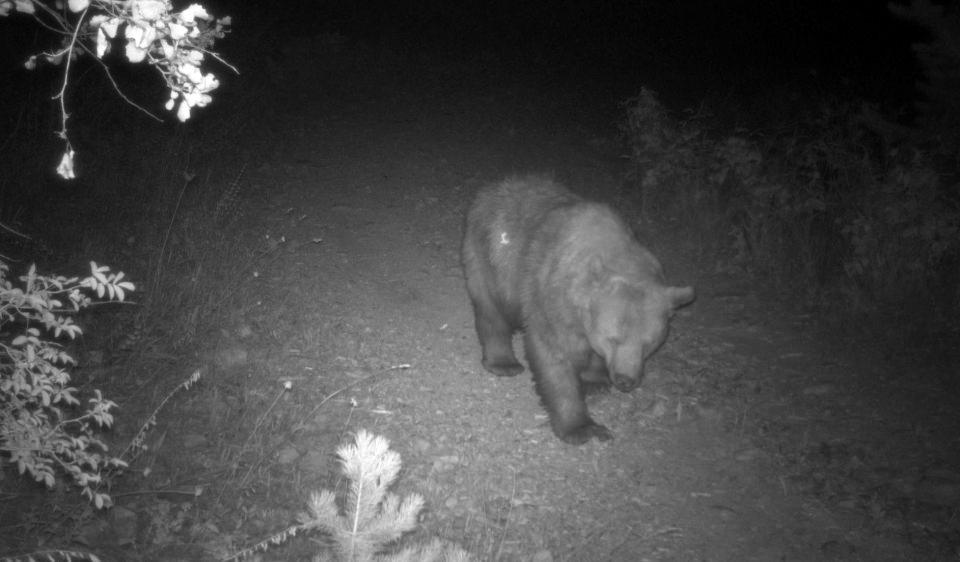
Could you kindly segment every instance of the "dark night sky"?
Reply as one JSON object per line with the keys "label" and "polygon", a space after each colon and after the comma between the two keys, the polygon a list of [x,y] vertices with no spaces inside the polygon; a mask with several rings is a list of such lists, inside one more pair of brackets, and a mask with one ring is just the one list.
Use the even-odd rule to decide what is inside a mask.
{"label": "dark night sky", "polygon": [[[836,95],[897,103],[909,99],[918,76],[908,45],[922,36],[916,28],[890,15],[884,0],[601,0],[514,1],[510,0],[308,0],[265,3],[213,0],[203,3],[214,15],[233,15],[234,33],[218,47],[228,56],[236,49],[249,53],[261,49],[276,49],[291,36],[307,36],[335,30],[380,48],[468,62],[484,55],[521,73],[551,72],[568,80],[566,84],[593,83],[625,97],[636,93],[641,85],[655,88],[680,103],[694,103],[708,95],[764,95],[780,86],[815,80],[817,89],[837,89]],[[7,71],[22,64],[24,50],[49,45],[36,27],[10,17],[0,22],[0,43]]]}
{"label": "dark night sky", "polygon": [[[554,2],[451,0],[396,1],[358,0],[354,2],[288,2],[276,13],[281,33],[309,34],[320,28],[341,29],[353,35],[399,48],[416,49],[466,57],[485,51],[520,62],[537,60],[585,78],[617,81],[627,90],[654,77],[704,91],[713,88],[761,88],[814,71],[825,80],[856,84],[856,94],[881,98],[899,95],[915,81],[909,44],[919,36],[912,27],[889,14],[884,0],[720,0],[694,1],[660,0],[559,0]],[[235,12],[230,5],[223,6],[225,12]]]}

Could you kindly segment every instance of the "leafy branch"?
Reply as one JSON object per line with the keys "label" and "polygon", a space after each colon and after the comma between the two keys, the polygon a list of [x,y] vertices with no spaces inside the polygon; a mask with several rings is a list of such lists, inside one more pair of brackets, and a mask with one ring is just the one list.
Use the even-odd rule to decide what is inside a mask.
{"label": "leafy branch", "polygon": [[65,149],[57,170],[58,174],[67,179],[75,179],[74,164],[75,152],[69,139],[68,128],[69,115],[66,100],[72,62],[82,54],[87,54],[99,63],[116,91],[125,101],[156,119],[150,112],[133,102],[122,93],[102,60],[111,50],[116,41],[124,41],[124,55],[132,64],[145,62],[158,71],[170,92],[166,110],[175,110],[179,121],[189,120],[193,107],[204,107],[212,101],[211,92],[219,86],[219,79],[213,74],[200,69],[208,55],[237,73],[237,70],[212,50],[215,43],[229,32],[230,16],[217,19],[210,15],[202,5],[194,4],[179,12],[173,10],[171,0],[73,0],[51,3],[40,0],[0,0],[0,18],[15,12],[31,16],[43,28],[60,37],[60,45],[55,49],[30,56],[24,64],[27,69],[35,69],[40,62],[64,66],[62,84],[56,96],[60,108],[61,128],[56,134],[65,141]]}

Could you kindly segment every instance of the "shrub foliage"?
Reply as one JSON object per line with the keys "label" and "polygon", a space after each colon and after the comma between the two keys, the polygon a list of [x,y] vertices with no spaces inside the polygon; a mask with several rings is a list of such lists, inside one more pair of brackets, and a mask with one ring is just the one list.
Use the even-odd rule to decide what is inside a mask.
{"label": "shrub foliage", "polygon": [[938,311],[946,321],[960,306],[960,295],[952,283],[960,260],[960,198],[957,185],[948,181],[955,170],[944,165],[937,152],[922,143],[901,139],[892,145],[865,126],[863,113],[852,106],[824,105],[801,126],[767,131],[740,131],[725,135],[708,134],[708,120],[701,114],[673,119],[649,89],[625,103],[626,115],[622,127],[644,216],[684,217],[684,225],[697,235],[701,252],[719,270],[737,270],[757,274],[815,304],[839,305],[847,312],[887,311],[896,314]]}
{"label": "shrub foliage", "polygon": [[12,464],[21,475],[25,474],[51,488],[63,472],[99,508],[110,504],[109,496],[96,490],[104,468],[124,466],[123,460],[109,456],[106,444],[95,435],[95,429],[112,425],[114,404],[96,389],[86,408],[82,407],[75,388],[69,386],[71,378],[67,370],[77,362],[56,340],[62,336],[72,339],[83,333],[71,315],[93,304],[93,298],[122,301],[134,285],[123,279],[123,272],[111,273],[108,267],[91,263],[91,275],[83,279],[39,275],[33,265],[16,285],[8,279],[9,267],[0,261],[0,470]]}

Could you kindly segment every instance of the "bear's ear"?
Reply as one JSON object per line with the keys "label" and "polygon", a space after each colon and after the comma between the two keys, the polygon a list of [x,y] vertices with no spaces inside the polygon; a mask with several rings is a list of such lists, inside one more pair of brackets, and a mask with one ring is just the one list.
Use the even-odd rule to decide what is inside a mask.
{"label": "bear's ear", "polygon": [[695,297],[695,292],[693,287],[667,287],[666,292],[673,310],[675,310],[687,305],[694,301]]}

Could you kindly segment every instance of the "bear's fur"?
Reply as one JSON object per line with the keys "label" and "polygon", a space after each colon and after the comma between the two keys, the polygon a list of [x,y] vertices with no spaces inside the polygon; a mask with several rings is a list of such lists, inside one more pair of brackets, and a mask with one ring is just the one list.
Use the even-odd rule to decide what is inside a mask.
{"label": "bear's fur", "polygon": [[566,442],[580,444],[594,438],[604,441],[613,438],[607,428],[591,420],[584,399],[584,383],[609,383],[625,393],[635,388],[642,380],[644,361],[664,342],[672,312],[694,300],[693,287],[667,287],[658,260],[638,243],[630,228],[609,206],[585,200],[550,180],[539,176],[514,177],[480,189],[468,212],[462,248],[462,263],[475,315],[476,329],[482,349],[482,366],[497,376],[514,376],[525,370],[514,354],[511,340],[514,332],[524,330],[526,354],[536,388],[549,415],[553,433]]}

